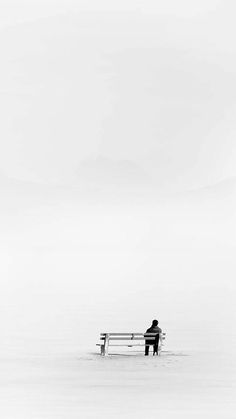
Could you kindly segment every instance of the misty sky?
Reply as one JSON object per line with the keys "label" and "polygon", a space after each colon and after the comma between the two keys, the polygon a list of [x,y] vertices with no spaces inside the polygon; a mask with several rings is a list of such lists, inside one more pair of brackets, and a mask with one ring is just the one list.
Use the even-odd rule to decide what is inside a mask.
{"label": "misty sky", "polygon": [[235,163],[236,152],[235,137],[236,84],[235,5],[233,1],[143,1],[139,0],[113,1],[34,0],[28,1],[4,0],[0,4],[1,128],[0,169],[9,176],[36,181],[58,181],[72,177],[81,162],[99,154],[108,158],[134,161],[156,180],[177,181],[187,186],[213,183],[236,174]]}

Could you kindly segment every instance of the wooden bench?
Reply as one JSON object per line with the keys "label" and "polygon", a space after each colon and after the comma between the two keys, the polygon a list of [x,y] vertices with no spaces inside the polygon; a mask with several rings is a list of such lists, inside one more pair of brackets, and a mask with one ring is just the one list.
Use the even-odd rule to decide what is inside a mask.
{"label": "wooden bench", "polygon": [[[101,351],[101,355],[104,356],[108,355],[109,347],[145,347],[145,340],[148,339],[148,341],[153,341],[153,345],[157,334],[149,333],[101,333],[100,336],[101,343],[97,344],[97,346],[100,346]],[[165,333],[160,333],[159,338],[158,352],[160,355],[162,348],[163,344],[163,340],[165,340]]]}

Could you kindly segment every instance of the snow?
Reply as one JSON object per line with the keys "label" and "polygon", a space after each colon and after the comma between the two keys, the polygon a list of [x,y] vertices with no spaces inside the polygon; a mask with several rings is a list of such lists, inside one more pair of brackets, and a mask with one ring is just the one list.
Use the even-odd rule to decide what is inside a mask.
{"label": "snow", "polygon": [[50,357],[34,357],[10,360],[1,360],[1,376],[0,380],[1,390],[1,417],[12,419],[91,418],[144,418],[153,419],[159,416],[163,418],[197,418],[202,417],[235,419],[235,399],[234,395],[235,375],[235,364],[229,354],[190,351],[182,352],[165,351],[160,357],[144,357],[142,353],[131,353],[120,355],[111,355],[105,358],[95,353],[71,353],[66,356]]}

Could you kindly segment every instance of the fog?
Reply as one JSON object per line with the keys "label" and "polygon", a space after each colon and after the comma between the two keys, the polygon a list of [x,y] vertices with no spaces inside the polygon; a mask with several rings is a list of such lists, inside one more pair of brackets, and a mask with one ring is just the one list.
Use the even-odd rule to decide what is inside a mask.
{"label": "fog", "polygon": [[235,64],[234,23],[231,17],[234,8],[232,2],[179,2],[178,6],[173,2],[99,2],[12,2],[1,2],[1,151],[0,155],[1,179],[1,303],[4,343],[0,350],[8,352],[60,351],[65,348],[95,345],[99,332],[106,330],[144,330],[152,317],[157,317],[170,334],[170,342],[178,347],[189,343],[216,348],[214,336],[221,329],[230,337],[234,315],[233,302],[235,266],[235,140]]}
{"label": "fog", "polygon": [[[232,349],[233,327],[235,312],[233,296],[235,291],[235,229],[236,183],[233,179],[210,188],[182,194],[164,194],[155,189],[150,192],[125,186],[88,185],[69,187],[49,187],[10,181],[2,190],[1,221],[1,285],[2,339],[1,352],[9,354],[20,354],[59,353],[89,347],[94,350],[101,331],[144,331],[152,318],[158,317],[164,330],[168,331],[168,345],[173,348],[192,348],[228,351]],[[226,338],[218,345],[215,337],[220,331]]]}
{"label": "fog", "polygon": [[[210,419],[235,419],[235,332],[236,166],[235,121],[236,99],[236,53],[235,4],[230,0],[165,0],[75,0],[1,0],[0,5],[0,251],[0,337],[1,395],[0,416],[6,419],[148,418],[183,419],[206,417]],[[145,332],[154,318],[167,336],[160,356],[144,356],[143,347],[109,347],[109,356],[100,356],[100,332]]]}
{"label": "fog", "polygon": [[12,2],[1,2],[1,128],[0,179],[1,195],[1,271],[2,351],[16,353],[58,351],[95,345],[99,333],[105,330],[145,330],[152,318],[157,317],[170,335],[169,342],[174,347],[197,345],[216,349],[215,334],[222,330],[231,339],[234,314],[233,295],[235,291],[235,206],[236,202],[235,169],[235,27],[233,19],[234,6],[232,2],[173,2],[100,2]]}
{"label": "fog", "polygon": [[41,1],[1,1],[0,11],[1,49],[1,129],[0,168],[10,177],[29,181],[58,183],[71,182],[78,167],[82,162],[100,155],[112,160],[128,160],[136,163],[159,185],[178,190],[195,188],[212,184],[236,175],[235,166],[236,149],[234,140],[235,132],[235,44],[234,3],[230,1],[178,1],[118,1]]}

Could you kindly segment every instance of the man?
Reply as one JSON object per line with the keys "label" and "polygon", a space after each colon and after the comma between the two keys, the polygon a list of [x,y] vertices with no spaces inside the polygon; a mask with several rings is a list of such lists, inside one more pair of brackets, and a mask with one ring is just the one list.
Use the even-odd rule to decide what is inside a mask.
{"label": "man", "polygon": [[148,356],[149,354],[149,346],[152,345],[153,345],[153,355],[158,355],[159,336],[162,331],[163,330],[159,327],[158,326],[158,322],[157,320],[153,320],[152,325],[151,327],[147,329],[146,333],[149,333],[156,334],[155,340],[150,340],[146,339],[145,342],[145,356]]}

